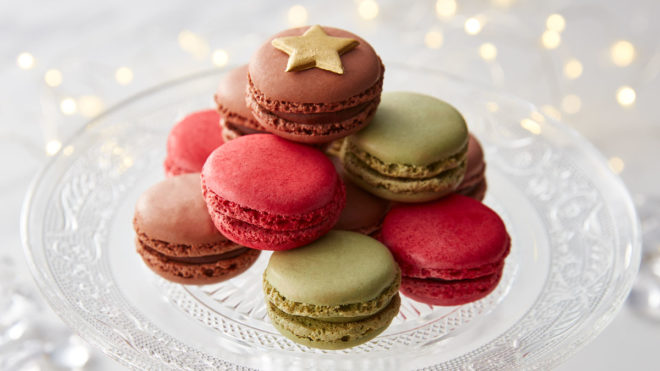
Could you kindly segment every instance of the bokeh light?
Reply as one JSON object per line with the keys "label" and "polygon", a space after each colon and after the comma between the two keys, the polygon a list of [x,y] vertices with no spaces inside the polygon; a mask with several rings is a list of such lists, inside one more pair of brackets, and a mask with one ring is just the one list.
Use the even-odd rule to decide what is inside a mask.
{"label": "bokeh light", "polygon": [[60,109],[63,114],[67,115],[71,115],[76,113],[77,111],[77,105],[76,101],[72,98],[71,97],[67,97],[67,98],[62,99],[60,103]]}
{"label": "bokeh light", "polygon": [[475,17],[470,17],[465,21],[464,28],[465,32],[470,35],[475,35],[479,33],[482,29],[483,27],[481,21]]}
{"label": "bokeh light", "polygon": [[362,0],[358,5],[358,13],[360,17],[366,20],[370,20],[375,19],[378,15],[379,11],[379,7],[377,2],[373,0]]}
{"label": "bokeh light", "polygon": [[79,98],[77,102],[78,110],[82,116],[90,118],[96,116],[102,112],[104,108],[103,101],[98,96],[90,95],[86,95]]}
{"label": "bokeh light", "polygon": [[582,102],[580,97],[574,94],[569,94],[564,97],[561,102],[561,107],[564,112],[568,114],[575,114],[580,111],[582,106]]}
{"label": "bokeh light", "polygon": [[129,67],[124,66],[119,68],[115,71],[115,80],[121,85],[127,85],[131,83],[134,77],[133,72]]}
{"label": "bokeh light", "polygon": [[494,60],[497,56],[497,49],[494,44],[490,43],[483,43],[479,48],[479,56],[485,60]]}
{"label": "bokeh light", "polygon": [[612,156],[608,161],[608,164],[610,168],[615,174],[619,174],[624,170],[625,166],[625,164],[622,158],[616,156]]}
{"label": "bokeh light", "polygon": [[621,67],[625,67],[631,64],[634,60],[636,56],[636,51],[634,46],[631,42],[624,40],[619,40],[612,45],[610,49],[610,55],[612,60],[615,65]]}
{"label": "bokeh light", "polygon": [[457,10],[457,4],[455,0],[437,0],[435,7],[436,13],[440,18],[449,18],[455,15]]}
{"label": "bokeh light", "polygon": [[618,89],[616,94],[616,98],[619,104],[623,106],[630,106],[635,103],[636,98],[636,94],[635,90],[628,86],[623,86]]}
{"label": "bokeh light", "polygon": [[557,48],[560,44],[561,42],[561,38],[560,34],[556,31],[552,30],[547,30],[542,34],[541,41],[543,46],[547,49],[553,49]]}
{"label": "bokeh light", "polygon": [[526,118],[521,120],[520,124],[523,128],[536,135],[539,135],[541,132],[541,127],[539,123],[529,118]]}
{"label": "bokeh light", "polygon": [[45,148],[46,153],[48,156],[52,156],[56,154],[60,149],[62,147],[62,143],[58,140],[54,139],[47,142]]}
{"label": "bokeh light", "polygon": [[565,28],[566,24],[565,20],[563,16],[559,14],[551,14],[546,20],[546,26],[548,30],[559,32],[563,31]]}
{"label": "bokeh light", "polygon": [[44,80],[47,85],[51,87],[55,87],[60,86],[63,80],[63,76],[62,74],[59,70],[55,69],[49,69],[44,75]]}
{"label": "bokeh light", "polygon": [[569,79],[573,80],[579,78],[582,74],[583,70],[583,66],[581,62],[579,60],[575,59],[570,59],[564,66],[563,72],[565,76]]}
{"label": "bokeh light", "polygon": [[34,67],[36,63],[36,61],[33,55],[27,52],[22,52],[24,53],[20,53],[17,57],[16,62],[19,68],[26,70],[28,70]]}
{"label": "bokeh light", "polygon": [[294,5],[289,9],[287,14],[288,22],[291,27],[298,27],[306,25],[308,20],[308,13],[305,7],[301,5]]}
{"label": "bokeh light", "polygon": [[432,31],[427,32],[424,40],[425,44],[428,48],[435,49],[439,48],[442,46],[444,39],[442,32],[435,30],[430,30]]}
{"label": "bokeh light", "polygon": [[212,57],[213,64],[218,67],[223,67],[227,65],[229,60],[229,56],[228,52],[222,49],[218,49],[213,52]]}

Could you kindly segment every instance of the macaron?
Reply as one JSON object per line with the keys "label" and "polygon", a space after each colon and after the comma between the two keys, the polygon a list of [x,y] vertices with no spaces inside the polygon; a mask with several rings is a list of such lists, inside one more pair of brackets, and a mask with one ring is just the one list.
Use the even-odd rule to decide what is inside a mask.
{"label": "macaron", "polygon": [[243,135],[258,133],[265,131],[253,116],[251,111],[246,104],[245,98],[247,89],[247,64],[229,71],[221,81],[214,96],[218,111],[220,115],[220,124],[222,131],[222,136],[224,141],[229,141]]}
{"label": "macaron", "polygon": [[229,279],[247,270],[258,258],[260,251],[241,246],[227,239],[215,228],[208,213],[201,191],[199,173],[192,173],[168,178],[152,186],[139,197],[135,209],[133,224],[136,234],[136,247],[145,264],[153,271],[164,278],[177,283],[198,285],[216,283]]}
{"label": "macaron", "polygon": [[308,245],[293,250],[273,252],[263,276],[263,283],[268,315],[274,327],[284,336],[297,343],[320,349],[343,349],[359,345],[374,338],[388,327],[392,320],[399,313],[400,301],[398,291],[400,283],[400,271],[388,249],[375,239],[354,232],[334,230]]}
{"label": "macaron", "polygon": [[207,206],[215,225],[223,234],[236,243],[257,249],[270,250],[283,250],[305,245],[326,233],[335,225],[345,204],[345,188],[330,160],[318,149],[286,140],[271,134],[255,134],[241,137],[226,143],[210,155],[202,170],[202,186]]}
{"label": "macaron", "polygon": [[474,135],[470,134],[469,136],[467,158],[467,165],[465,175],[463,180],[457,188],[455,192],[462,194],[480,201],[484,199],[487,188],[487,184],[485,174],[486,165],[484,159],[484,154],[480,143]]}
{"label": "macaron", "polygon": [[400,204],[394,207],[385,218],[381,234],[381,241],[389,248],[402,270],[401,292],[414,300],[431,305],[451,306],[464,304],[483,298],[495,289],[501,278],[505,259],[509,253],[511,242],[504,223],[495,212],[480,202],[459,194],[454,194],[437,201],[420,204]]}
{"label": "macaron", "polygon": [[383,80],[384,68],[379,57],[366,41],[350,32],[335,28],[316,25],[290,29],[274,35],[258,49],[249,62],[247,102],[255,117],[267,131],[293,141],[305,143],[327,143],[359,130],[370,121],[379,103]]}
{"label": "macaron", "polygon": [[188,173],[200,172],[205,161],[209,154],[215,149],[223,144],[221,130],[218,124],[220,117],[218,113],[214,110],[204,110],[188,114],[172,128],[168,136],[166,148],[167,153],[164,165],[166,176],[171,176]]}
{"label": "macaron", "polygon": [[346,191],[346,204],[340,215],[338,222],[335,224],[334,229],[352,231],[375,237],[380,231],[384,217],[389,209],[391,202],[373,195],[365,191],[346,178],[339,159],[333,157],[332,161],[344,183]]}
{"label": "macaron", "polygon": [[460,113],[448,103],[430,96],[411,92],[387,92],[382,95],[381,104],[370,125],[357,133],[345,138],[341,154],[342,162],[347,175],[351,180],[364,189],[377,196],[394,201],[405,202],[424,202],[442,197],[454,191],[462,180],[465,172],[468,135],[466,124]]}

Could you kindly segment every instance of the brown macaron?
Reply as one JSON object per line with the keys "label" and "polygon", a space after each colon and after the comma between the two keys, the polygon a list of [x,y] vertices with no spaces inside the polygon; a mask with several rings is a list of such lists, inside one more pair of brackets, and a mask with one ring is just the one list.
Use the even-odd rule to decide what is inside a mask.
{"label": "brown macaron", "polygon": [[486,167],[483,150],[481,144],[474,135],[470,133],[468,143],[466,172],[462,181],[457,188],[456,192],[480,201],[484,199],[487,188],[487,184],[485,176],[485,171]]}
{"label": "brown macaron", "polygon": [[[327,143],[346,136],[361,129],[371,120],[379,103],[382,89],[384,70],[381,60],[370,45],[358,36],[344,30],[328,27],[313,26],[286,30],[273,36],[257,50],[250,61],[248,71],[248,89],[247,102],[255,117],[267,131],[290,140],[305,143]],[[294,55],[304,55],[314,61],[288,71]],[[324,68],[326,61],[320,60],[332,54],[339,57],[329,59],[335,63],[335,72]],[[294,39],[291,51],[286,52],[273,45],[280,41],[285,43]],[[342,49],[341,45],[350,45]],[[316,35],[306,40],[312,34]]]}
{"label": "brown macaron", "polygon": [[243,135],[265,132],[259,123],[253,116],[251,111],[246,104],[247,78],[248,68],[247,64],[234,69],[225,75],[221,81],[215,93],[214,97],[220,117],[220,124],[224,142],[229,141]]}
{"label": "brown macaron", "polygon": [[260,251],[247,248],[230,241],[216,229],[209,215],[202,195],[200,173],[193,173],[168,178],[147,189],[139,198],[135,208],[133,223],[136,234],[136,248],[146,265],[157,274],[170,281],[179,283],[196,285],[216,283],[229,279],[247,270],[258,258]]}

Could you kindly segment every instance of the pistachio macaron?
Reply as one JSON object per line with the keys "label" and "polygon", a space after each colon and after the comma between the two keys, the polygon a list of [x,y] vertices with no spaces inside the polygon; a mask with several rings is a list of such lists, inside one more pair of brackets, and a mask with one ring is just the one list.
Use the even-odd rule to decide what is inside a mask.
{"label": "pistachio macaron", "polygon": [[276,329],[284,336],[297,343],[320,349],[343,349],[359,345],[374,338],[388,327],[392,320],[399,312],[400,300],[398,292],[401,278],[400,270],[387,248],[375,239],[355,232],[334,230],[308,245],[292,250],[273,252],[263,276],[263,284],[269,318]]}
{"label": "pistachio macaron", "polygon": [[405,202],[424,202],[440,198],[454,191],[465,175],[468,132],[465,120],[459,112],[448,103],[434,97],[422,94],[409,92],[387,92],[382,94],[381,103],[370,125],[359,132],[345,138],[341,153],[342,163],[348,177],[362,188],[377,196],[394,201]]}

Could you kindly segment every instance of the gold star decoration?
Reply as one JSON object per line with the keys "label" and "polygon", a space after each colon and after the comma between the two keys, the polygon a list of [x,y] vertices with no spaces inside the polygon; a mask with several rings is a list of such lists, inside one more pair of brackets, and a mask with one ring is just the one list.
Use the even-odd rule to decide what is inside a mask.
{"label": "gold star decoration", "polygon": [[339,56],[353,49],[359,44],[357,40],[346,38],[328,36],[322,28],[318,25],[314,25],[307,30],[302,36],[292,36],[276,38],[272,42],[273,46],[289,55],[285,72],[294,71],[299,71],[312,68],[317,68],[333,72],[339,74],[343,74],[343,67]]}

